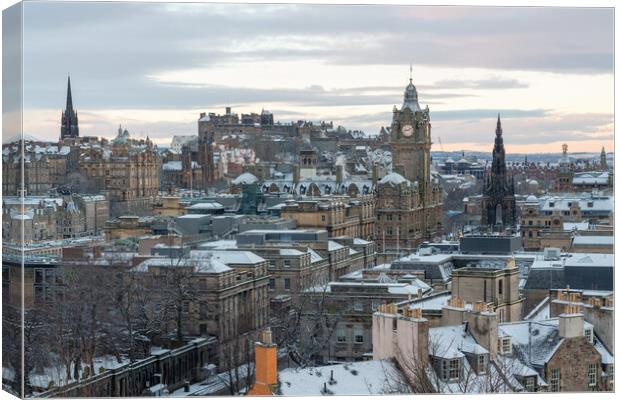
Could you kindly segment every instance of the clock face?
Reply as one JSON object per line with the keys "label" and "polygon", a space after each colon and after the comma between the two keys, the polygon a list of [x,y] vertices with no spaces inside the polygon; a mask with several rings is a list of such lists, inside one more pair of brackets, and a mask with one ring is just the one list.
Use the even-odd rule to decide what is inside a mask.
{"label": "clock face", "polygon": [[406,137],[410,137],[413,133],[413,127],[410,125],[404,125],[402,129],[402,134]]}

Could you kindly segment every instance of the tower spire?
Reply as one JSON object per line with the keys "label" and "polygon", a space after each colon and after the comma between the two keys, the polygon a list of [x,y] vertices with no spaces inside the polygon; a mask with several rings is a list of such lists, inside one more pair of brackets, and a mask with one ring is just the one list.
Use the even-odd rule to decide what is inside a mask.
{"label": "tower spire", "polygon": [[500,113],[498,113],[497,120],[496,134],[499,135],[503,134],[502,133],[501,121],[500,117]]}
{"label": "tower spire", "polygon": [[68,74],[67,98],[66,103],[66,110],[71,110],[73,109],[72,102],[71,85],[70,82],[70,77]]}
{"label": "tower spire", "polygon": [[412,62],[410,62],[410,83],[412,83]]}

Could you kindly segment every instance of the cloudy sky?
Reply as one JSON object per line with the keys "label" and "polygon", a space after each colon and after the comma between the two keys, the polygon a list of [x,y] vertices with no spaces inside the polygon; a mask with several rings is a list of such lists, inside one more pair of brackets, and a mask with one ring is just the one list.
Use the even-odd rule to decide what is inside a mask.
{"label": "cloudy sky", "polygon": [[58,138],[60,116],[65,100],[67,73],[71,75],[74,104],[80,116],[80,135],[113,136],[120,123],[137,136],[148,136],[165,145],[174,134],[195,134],[199,112],[222,112],[228,104],[237,112],[257,112],[268,108],[280,122],[301,119],[332,121],[336,124],[374,134],[390,122],[393,105],[400,105],[409,76],[409,64],[413,62],[413,77],[422,104],[430,106],[435,149],[456,150],[491,150],[496,114],[501,111],[507,151],[560,151],[564,141],[572,151],[599,151],[602,146],[613,148],[613,11],[609,9],[444,7],[396,6],[264,5],[133,3],[32,3],[24,4],[24,132],[50,140]]}

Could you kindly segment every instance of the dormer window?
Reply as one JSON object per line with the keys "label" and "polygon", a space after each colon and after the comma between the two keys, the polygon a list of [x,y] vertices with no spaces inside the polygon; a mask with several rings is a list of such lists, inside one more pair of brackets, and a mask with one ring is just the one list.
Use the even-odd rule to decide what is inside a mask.
{"label": "dormer window", "polygon": [[479,354],[477,357],[477,370],[479,374],[483,374],[486,373],[487,367],[487,355],[485,354]]}
{"label": "dormer window", "polygon": [[593,333],[591,328],[586,328],[584,331],[584,335],[590,343],[593,343]]}
{"label": "dormer window", "polygon": [[535,392],[536,390],[536,377],[534,376],[526,376],[524,380],[524,385],[527,392]]}
{"label": "dormer window", "polygon": [[501,337],[499,338],[498,339],[498,353],[503,354],[510,354],[512,353],[512,349],[511,338],[509,337]]}
{"label": "dormer window", "polygon": [[454,358],[452,359],[440,359],[440,378],[445,381],[452,380],[459,380],[460,376],[461,364],[461,358]]}

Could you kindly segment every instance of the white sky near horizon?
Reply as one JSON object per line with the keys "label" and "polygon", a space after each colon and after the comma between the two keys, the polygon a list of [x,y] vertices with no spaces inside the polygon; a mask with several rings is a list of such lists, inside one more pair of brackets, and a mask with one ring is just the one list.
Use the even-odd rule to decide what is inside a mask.
{"label": "white sky near horizon", "polygon": [[117,3],[26,3],[24,17],[24,133],[54,141],[59,135],[60,114],[65,102],[67,72],[71,74],[74,106],[79,112],[81,135],[114,136],[120,123],[136,136],[150,136],[156,143],[168,145],[173,134],[195,134],[199,112],[221,112],[230,104],[237,113],[272,111],[276,119],[284,122],[299,119],[324,120],[372,134],[391,123],[392,106],[400,106],[409,75],[409,62],[413,63],[413,78],[422,105],[430,105],[435,150],[453,150],[491,151],[497,113],[501,113],[507,152],[560,152],[562,143],[568,143],[570,151],[599,151],[602,146],[613,150],[614,79],[613,74],[613,12],[609,9],[454,7],[340,6]]}

